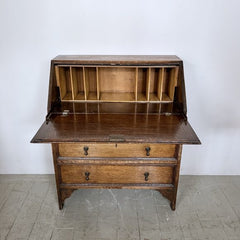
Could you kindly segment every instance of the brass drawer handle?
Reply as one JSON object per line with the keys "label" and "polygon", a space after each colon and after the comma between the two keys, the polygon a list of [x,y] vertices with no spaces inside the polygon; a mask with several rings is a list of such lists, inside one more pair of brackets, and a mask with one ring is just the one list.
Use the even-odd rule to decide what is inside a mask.
{"label": "brass drawer handle", "polygon": [[150,152],[151,148],[149,147],[147,147],[145,148],[146,152],[146,156],[150,156]]}
{"label": "brass drawer handle", "polygon": [[148,178],[149,176],[149,172],[145,172],[144,174],[145,178],[145,182],[146,181],[150,180]]}
{"label": "brass drawer handle", "polygon": [[86,171],[88,172],[85,172],[85,180],[88,181],[89,179],[90,172]]}
{"label": "brass drawer handle", "polygon": [[84,146],[83,150],[84,148],[84,155],[86,155],[87,157],[89,148],[88,146]]}

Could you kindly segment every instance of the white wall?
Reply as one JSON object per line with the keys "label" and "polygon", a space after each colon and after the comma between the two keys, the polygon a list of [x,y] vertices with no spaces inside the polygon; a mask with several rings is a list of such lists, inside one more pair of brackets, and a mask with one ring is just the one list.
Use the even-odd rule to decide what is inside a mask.
{"label": "white wall", "polygon": [[124,0],[118,1],[100,0],[43,0],[39,1],[27,0],[0,0],[0,114],[0,173],[53,173],[53,169],[50,145],[29,143],[32,137],[42,123],[46,114],[50,59],[59,54],[175,54],[184,59],[189,121],[199,136],[202,142],[202,146],[185,146],[183,151],[182,168],[181,174],[240,174],[239,148],[240,138],[240,112],[239,108],[240,88],[240,69],[239,65],[240,55],[240,0],[204,0],[200,1],[186,0],[174,0],[170,1],[156,0]]}

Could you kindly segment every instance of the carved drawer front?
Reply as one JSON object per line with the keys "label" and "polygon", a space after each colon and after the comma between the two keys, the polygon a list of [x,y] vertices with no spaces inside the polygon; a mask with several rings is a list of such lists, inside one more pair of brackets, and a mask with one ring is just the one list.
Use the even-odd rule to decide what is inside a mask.
{"label": "carved drawer front", "polygon": [[160,157],[175,157],[175,153],[176,145],[172,144],[157,144],[149,143],[151,144],[145,143],[136,144],[116,143],[85,143],[86,144],[78,143],[59,143],[59,155],[63,157],[147,157],[151,158]]}
{"label": "carved drawer front", "polygon": [[118,184],[127,183],[144,183],[149,184],[151,183],[168,184],[172,183],[173,175],[173,167],[167,166],[128,166],[124,165],[120,166],[108,165],[61,165],[61,175],[63,183],[72,184],[77,184],[88,183],[99,184],[103,184],[120,183]]}

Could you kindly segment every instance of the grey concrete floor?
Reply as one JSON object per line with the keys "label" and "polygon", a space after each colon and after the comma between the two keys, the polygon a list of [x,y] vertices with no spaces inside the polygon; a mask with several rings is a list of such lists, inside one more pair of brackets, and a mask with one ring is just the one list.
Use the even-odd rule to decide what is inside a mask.
{"label": "grey concrete floor", "polygon": [[159,192],[151,190],[116,190],[87,189],[75,191],[70,198],[65,201],[65,205],[62,211],[58,210],[55,184],[53,175],[0,175],[0,239],[27,239],[82,240],[117,240],[159,240],[174,239],[178,240],[207,239],[223,239],[240,240],[240,176],[181,176],[179,187],[176,212],[171,211],[168,201],[161,196]]}

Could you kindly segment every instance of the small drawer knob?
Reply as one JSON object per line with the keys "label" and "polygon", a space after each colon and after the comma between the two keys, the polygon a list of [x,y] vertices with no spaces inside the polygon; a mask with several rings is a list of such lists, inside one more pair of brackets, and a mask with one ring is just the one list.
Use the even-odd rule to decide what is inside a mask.
{"label": "small drawer knob", "polygon": [[88,172],[85,172],[85,180],[88,181],[89,179],[90,172],[86,171]]}
{"label": "small drawer knob", "polygon": [[150,172],[146,172],[144,173],[145,179],[145,181],[148,181],[149,173]]}
{"label": "small drawer knob", "polygon": [[84,146],[83,150],[84,148],[84,155],[87,156],[88,154],[89,147],[88,146]]}
{"label": "small drawer knob", "polygon": [[147,147],[145,148],[146,152],[146,156],[150,156],[150,152],[151,148],[149,147]]}

